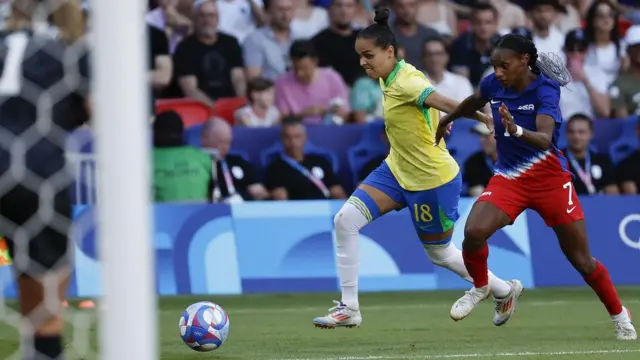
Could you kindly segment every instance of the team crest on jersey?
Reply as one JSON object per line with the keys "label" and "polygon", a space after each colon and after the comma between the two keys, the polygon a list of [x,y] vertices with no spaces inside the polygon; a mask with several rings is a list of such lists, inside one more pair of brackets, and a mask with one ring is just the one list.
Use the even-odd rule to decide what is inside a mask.
{"label": "team crest on jersey", "polygon": [[529,111],[533,111],[534,109],[534,105],[532,104],[526,104],[528,105],[523,105],[519,107],[518,106],[518,110]]}

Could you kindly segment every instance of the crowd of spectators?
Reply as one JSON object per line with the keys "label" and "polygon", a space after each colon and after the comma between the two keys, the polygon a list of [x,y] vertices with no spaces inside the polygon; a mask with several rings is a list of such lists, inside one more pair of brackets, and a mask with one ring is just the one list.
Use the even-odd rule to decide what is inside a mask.
{"label": "crowd of spectators", "polygon": [[[439,92],[459,101],[470,95],[483,77],[491,73],[490,56],[493,45],[502,34],[516,32],[531,39],[540,52],[550,52],[564,58],[573,80],[561,93],[561,109],[567,125],[568,153],[571,169],[576,175],[576,189],[583,194],[636,194],[640,185],[640,150],[615,166],[605,152],[594,153],[590,146],[594,122],[640,114],[640,24],[640,6],[636,1],[612,0],[215,0],[152,0],[147,18],[151,36],[151,79],[156,98],[192,97],[212,107],[219,98],[245,97],[248,103],[236,111],[231,122],[232,126],[261,127],[282,125],[283,154],[273,160],[262,180],[254,179],[250,164],[224,157],[226,152],[218,146],[213,168],[201,184],[216,193],[199,200],[233,201],[256,199],[296,199],[341,198],[345,195],[328,163],[293,149],[307,138],[302,125],[364,123],[380,120],[382,95],[377,81],[366,77],[354,49],[357,30],[372,23],[372,9],[376,6],[389,6],[392,11],[391,27],[401,47],[400,56],[424,72]],[[495,159],[495,140],[480,126],[474,129],[484,149],[461,164],[470,195],[479,195],[491,174],[490,168]],[[213,119],[205,127],[209,133],[232,133],[222,119]],[[212,177],[218,184],[210,185]]]}

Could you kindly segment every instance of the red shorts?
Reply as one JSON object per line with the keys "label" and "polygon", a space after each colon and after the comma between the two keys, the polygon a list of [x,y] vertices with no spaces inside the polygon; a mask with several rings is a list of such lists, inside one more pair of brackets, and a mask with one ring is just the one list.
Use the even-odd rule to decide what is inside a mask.
{"label": "red shorts", "polygon": [[537,176],[536,178],[518,179],[511,180],[499,175],[493,176],[484,192],[476,201],[486,201],[496,206],[508,215],[512,222],[526,209],[535,210],[543,219],[548,227],[552,227],[569,223],[584,219],[584,213],[574,188],[571,175],[567,173],[561,173],[550,176]]}

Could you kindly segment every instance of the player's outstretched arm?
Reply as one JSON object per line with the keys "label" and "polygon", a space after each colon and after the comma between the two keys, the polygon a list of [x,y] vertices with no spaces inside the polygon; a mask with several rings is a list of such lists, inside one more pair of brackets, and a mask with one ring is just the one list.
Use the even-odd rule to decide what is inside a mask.
{"label": "player's outstretched arm", "polygon": [[[490,117],[478,111],[486,104],[487,100],[482,97],[479,91],[478,91],[465,99],[459,104],[453,100],[438,94],[434,93],[425,99],[425,106],[431,106],[448,114],[440,119],[436,133],[435,146],[438,146],[441,140],[444,136],[450,124],[455,120],[464,117],[475,119],[486,124],[491,129],[493,129],[493,121]],[[444,99],[446,109],[438,108],[438,104],[430,105],[434,102],[437,102],[442,99]],[[434,97],[433,95],[438,95]]]}
{"label": "player's outstretched arm", "polygon": [[505,104],[502,104],[500,108],[500,113],[502,122],[505,128],[511,136],[514,136],[519,138],[526,143],[537,148],[545,150],[552,146],[553,133],[555,126],[555,121],[553,117],[547,114],[538,114],[536,117],[536,131],[532,131],[525,129],[514,123],[513,118]]}
{"label": "player's outstretched arm", "polygon": [[[424,106],[428,107],[432,107],[448,114],[450,114],[456,110],[460,103],[448,97],[438,93],[437,91],[433,91],[424,101]],[[482,108],[484,106],[484,102],[478,109],[474,110],[470,110],[460,117],[466,117],[470,118],[486,123],[487,116],[477,110]],[[454,120],[450,120],[450,122]]]}
{"label": "player's outstretched arm", "polygon": [[483,108],[487,101],[483,99],[479,92],[476,92],[459,103],[456,101],[435,92],[425,99],[425,106],[433,107],[448,114],[440,120],[440,123],[448,124],[459,118],[465,117],[477,120],[491,126],[491,119],[487,116],[479,111]]}

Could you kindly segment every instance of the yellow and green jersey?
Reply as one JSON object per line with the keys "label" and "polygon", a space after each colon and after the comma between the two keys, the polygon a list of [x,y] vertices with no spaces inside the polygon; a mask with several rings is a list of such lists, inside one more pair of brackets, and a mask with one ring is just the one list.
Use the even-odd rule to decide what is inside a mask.
{"label": "yellow and green jersey", "polygon": [[424,107],[424,101],[435,89],[423,73],[404,61],[399,61],[395,68],[386,81],[380,80],[380,84],[383,94],[383,114],[386,131],[392,149],[387,157],[386,162],[394,176],[403,189],[411,191],[417,191],[433,189],[451,181],[459,172],[459,166],[447,150],[444,140],[435,147],[435,135],[439,120],[439,110]]}

